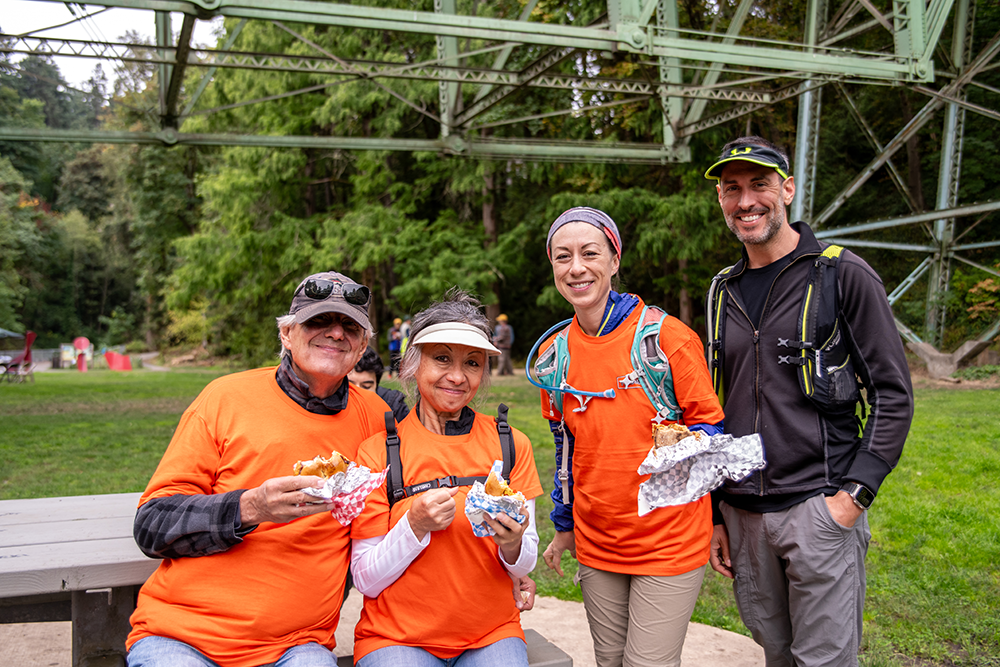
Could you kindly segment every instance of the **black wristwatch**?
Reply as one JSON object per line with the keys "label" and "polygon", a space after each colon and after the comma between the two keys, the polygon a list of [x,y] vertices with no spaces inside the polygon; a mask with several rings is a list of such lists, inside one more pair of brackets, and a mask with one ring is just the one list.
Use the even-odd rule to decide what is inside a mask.
{"label": "black wristwatch", "polygon": [[851,496],[853,501],[858,508],[864,511],[868,510],[875,498],[875,494],[869,489],[863,485],[853,482],[847,482],[842,485],[840,490],[847,492]]}

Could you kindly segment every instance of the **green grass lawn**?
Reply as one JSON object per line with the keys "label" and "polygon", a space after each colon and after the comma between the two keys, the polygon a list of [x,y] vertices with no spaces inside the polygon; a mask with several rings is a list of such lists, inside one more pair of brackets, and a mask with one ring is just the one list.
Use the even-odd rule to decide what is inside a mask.
{"label": "green grass lawn", "polygon": [[[1000,667],[1000,408],[1000,390],[917,390],[916,416],[901,463],[884,484],[870,515],[873,538],[868,558],[868,582],[863,663],[867,666],[954,665],[965,667]],[[35,385],[0,385],[0,499],[138,491],[144,488],[170,438],[181,413],[206,383],[228,371],[216,370],[38,373]],[[510,422],[531,438],[543,487],[550,492],[555,464],[551,434],[539,412],[537,391],[522,377],[494,377],[490,396],[484,398],[478,409],[491,414],[501,400],[510,407]],[[745,633],[733,603],[729,581],[709,571],[694,616],[695,621]],[[568,576],[559,578],[541,563],[534,573],[541,594],[580,600],[579,589],[571,584],[576,562],[565,556],[562,566]],[[536,504],[542,549],[552,537],[547,492]]]}

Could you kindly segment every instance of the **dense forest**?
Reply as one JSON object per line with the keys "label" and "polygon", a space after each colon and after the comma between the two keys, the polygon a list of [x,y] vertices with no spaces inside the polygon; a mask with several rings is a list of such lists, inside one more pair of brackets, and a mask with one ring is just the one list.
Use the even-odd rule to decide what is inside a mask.
{"label": "dense forest", "polygon": [[[548,224],[568,206],[587,205],[606,210],[619,224],[625,244],[621,275],[624,287],[702,329],[702,297],[713,274],[739,257],[739,247],[721,219],[714,184],[701,176],[725,141],[750,131],[770,138],[794,155],[797,100],[792,98],[694,136],[691,162],[664,166],[469,160],[428,153],[226,147],[61,144],[0,141],[0,328],[38,332],[38,347],[51,347],[83,334],[99,345],[129,344],[130,349],[204,346],[212,355],[236,357],[248,364],[272,362],[278,348],[272,319],[283,312],[299,279],[314,271],[334,268],[372,286],[375,296],[373,325],[384,335],[393,317],[415,312],[456,283],[482,296],[492,315],[505,311],[518,332],[514,353],[524,356],[537,335],[570,312],[553,287],[543,246]],[[420,80],[355,81],[334,86],[321,74],[219,69],[181,130],[188,132],[328,136],[437,138],[440,127],[416,108],[397,102],[392,93],[436,107],[438,84]],[[51,60],[36,55],[17,60],[0,51],[0,126],[157,131],[158,82],[153,64],[114,62],[110,73],[98,66],[80,90],[69,86]],[[579,93],[579,106],[596,107],[570,116],[544,116],[565,105],[564,92],[532,87],[490,110],[492,119],[536,118],[480,130],[497,139],[525,137],[663,142],[658,100],[612,105],[615,95]],[[816,201],[822,207],[874,156],[834,87],[825,87]],[[322,48],[355,60],[411,62],[435,58],[434,37],[295,24],[294,30]],[[957,263],[949,291],[946,349],[952,349],[1000,318],[1000,279]],[[1000,150],[996,120],[967,113],[959,202],[996,199],[1000,180]],[[878,137],[887,142],[928,99],[905,86],[844,85]],[[933,120],[894,158],[921,208],[935,208],[942,119]],[[910,212],[882,169],[826,225],[832,227]],[[797,40],[803,31],[805,2],[768,0],[757,3],[741,34]],[[305,44],[272,23],[250,21],[233,46],[241,51],[301,54]],[[598,58],[579,52],[554,68],[609,77],[651,66],[630,53]],[[535,10],[537,20],[588,25],[601,17],[604,2],[541,0]],[[724,30],[736,3],[682,0],[680,18],[686,28]],[[913,253],[860,248],[891,290],[918,264]],[[897,315],[918,333],[922,330],[926,290],[918,284],[895,307]],[[1000,6],[979,2],[973,53],[1000,31]],[[459,12],[516,18],[523,5],[516,0],[460,1]],[[976,79],[994,88],[968,87],[969,102],[996,109],[1000,68],[994,67]],[[997,239],[1000,215],[993,213],[966,234],[967,243]],[[869,238],[909,242],[923,240],[918,225]],[[1000,268],[1000,250],[995,247],[968,252],[977,263]],[[514,51],[509,70],[538,56],[525,47]],[[258,104],[239,103],[312,87],[313,91]],[[189,67],[184,90],[193,91],[205,70]],[[477,86],[466,85],[460,96],[471,105]],[[483,46],[473,40],[460,40],[463,52]],[[951,28],[944,28],[942,50],[947,52]],[[433,12],[430,0],[408,3]],[[864,33],[850,45],[864,48]]]}

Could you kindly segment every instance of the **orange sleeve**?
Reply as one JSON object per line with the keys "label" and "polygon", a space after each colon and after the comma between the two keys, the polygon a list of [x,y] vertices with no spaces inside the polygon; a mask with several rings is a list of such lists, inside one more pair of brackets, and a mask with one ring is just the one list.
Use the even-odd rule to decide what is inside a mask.
{"label": "orange sleeve", "polygon": [[171,440],[139,502],[140,507],[151,499],[176,495],[209,495],[214,493],[213,488],[222,455],[220,444],[203,414],[201,407],[214,389],[210,384],[183,414]]}
{"label": "orange sleeve", "polygon": [[701,424],[716,424],[722,421],[725,416],[714,390],[704,354],[701,340],[693,331],[679,320],[668,315],[661,326],[660,339],[661,347],[669,360],[675,394],[679,405],[683,411],[683,421],[686,425]]}

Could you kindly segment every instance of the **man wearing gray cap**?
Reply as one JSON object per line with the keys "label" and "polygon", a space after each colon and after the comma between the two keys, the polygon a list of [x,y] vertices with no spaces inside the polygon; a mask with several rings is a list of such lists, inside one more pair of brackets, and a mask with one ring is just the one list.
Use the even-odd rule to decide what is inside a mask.
{"label": "man wearing gray cap", "polygon": [[130,667],[179,665],[245,667],[275,663],[284,667],[335,667],[333,651],[349,557],[349,530],[330,515],[330,505],[303,490],[324,485],[318,476],[292,476],[294,463],[337,452],[353,461],[362,440],[385,432],[383,415],[389,408],[376,394],[354,388],[346,379],[366,348],[372,333],[368,313],[370,289],[336,272],[310,275],[296,287],[288,314],[277,318],[281,351],[281,365],[228,375],[209,384],[183,415],[171,441],[141,499],[134,526],[135,541],[148,556],[165,559],[140,591],[128,641]]}
{"label": "man wearing gray cap", "polygon": [[737,483],[728,482],[713,494],[713,535],[709,560],[714,569],[732,579],[740,616],[764,651],[768,667],[847,667],[858,664],[865,590],[865,558],[870,537],[867,513],[883,481],[899,460],[912,417],[912,391],[906,359],[882,282],[869,265],[851,251],[819,241],[805,222],[789,222],[786,211],[796,192],[786,154],[769,141],[751,135],[728,143],[705,177],[717,180],[718,199],[727,225],[744,247],[741,260],[713,280],[707,312],[710,369],[725,412],[725,432],[738,436],[760,433],[768,465]]}

